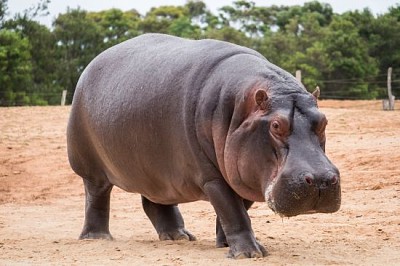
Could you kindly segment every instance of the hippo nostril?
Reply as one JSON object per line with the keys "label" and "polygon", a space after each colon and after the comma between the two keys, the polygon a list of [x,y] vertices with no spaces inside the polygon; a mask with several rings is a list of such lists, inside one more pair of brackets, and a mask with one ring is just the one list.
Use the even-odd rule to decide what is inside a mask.
{"label": "hippo nostril", "polygon": [[338,179],[337,175],[333,175],[331,178],[331,184],[334,185],[338,183]]}
{"label": "hippo nostril", "polygon": [[307,184],[311,186],[312,184],[313,186],[313,177],[309,175],[307,175],[304,177]]}

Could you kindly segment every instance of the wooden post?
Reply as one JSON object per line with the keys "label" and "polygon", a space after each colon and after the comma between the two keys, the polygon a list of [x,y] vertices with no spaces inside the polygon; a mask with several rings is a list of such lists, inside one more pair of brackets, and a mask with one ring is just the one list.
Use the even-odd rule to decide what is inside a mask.
{"label": "wooden post", "polygon": [[297,80],[301,83],[301,70],[296,70],[295,76]]}
{"label": "wooden post", "polygon": [[391,83],[392,67],[390,67],[388,68],[387,81],[388,98],[389,102],[389,110],[392,110],[392,100]]}
{"label": "wooden post", "polygon": [[61,106],[65,106],[67,91],[68,90],[63,90],[62,93],[61,102]]}
{"label": "wooden post", "polygon": [[392,95],[391,84],[392,68],[393,67],[389,67],[388,69],[387,80],[388,97],[388,99],[389,110],[394,110],[394,96]]}

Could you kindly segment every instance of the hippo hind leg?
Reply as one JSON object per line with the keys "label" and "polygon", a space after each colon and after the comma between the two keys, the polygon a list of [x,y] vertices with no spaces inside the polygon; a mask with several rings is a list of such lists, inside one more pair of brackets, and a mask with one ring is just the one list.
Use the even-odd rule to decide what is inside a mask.
{"label": "hippo hind leg", "polygon": [[178,205],[164,205],[155,203],[142,196],[142,203],[144,211],[151,221],[157,232],[160,240],[187,240],[192,241],[196,240],[195,236],[194,236],[184,228],[184,222],[181,214],[177,206]]}
{"label": "hippo hind leg", "polygon": [[110,196],[113,185],[106,179],[101,180],[101,181],[89,179],[84,178],[85,192],[86,197],[85,208],[85,221],[83,229],[79,239],[104,239],[111,240],[113,239],[109,231],[109,223],[110,201]]}

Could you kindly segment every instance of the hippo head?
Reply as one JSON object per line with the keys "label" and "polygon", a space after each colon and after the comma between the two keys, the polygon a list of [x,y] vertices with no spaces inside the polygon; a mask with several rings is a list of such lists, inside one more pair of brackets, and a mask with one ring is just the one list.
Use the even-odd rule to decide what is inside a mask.
{"label": "hippo head", "polygon": [[239,122],[230,129],[225,148],[225,168],[227,181],[236,192],[242,197],[254,201],[267,201],[271,209],[282,216],[292,216],[316,212],[329,213],[337,211],[341,203],[340,175],[338,170],[327,157],[325,153],[325,129],[327,125],[327,118],[318,109],[316,96],[306,92],[281,95],[274,95],[267,90],[257,88],[243,102],[242,107],[234,111],[233,121],[236,117]]}

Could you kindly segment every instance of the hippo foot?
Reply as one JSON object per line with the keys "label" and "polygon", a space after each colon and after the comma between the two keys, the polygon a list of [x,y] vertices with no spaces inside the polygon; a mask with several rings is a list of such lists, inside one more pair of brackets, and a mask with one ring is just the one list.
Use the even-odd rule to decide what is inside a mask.
{"label": "hippo foot", "polygon": [[229,258],[237,259],[252,258],[261,258],[267,256],[268,254],[267,250],[260,244],[256,241],[256,246],[240,245],[240,244],[235,247],[231,247],[227,256]]}
{"label": "hippo foot", "polygon": [[226,239],[225,236],[223,237],[217,237],[216,242],[216,248],[224,248],[229,246],[229,244],[228,244]]}
{"label": "hippo foot", "polygon": [[168,240],[182,240],[195,241],[196,239],[197,238],[185,229],[177,229],[177,230],[165,232],[163,232],[159,234],[159,238],[161,241]]}
{"label": "hippo foot", "polygon": [[111,234],[109,233],[100,233],[88,232],[84,232],[79,236],[79,240],[90,239],[100,239],[109,240],[113,240],[113,238]]}

